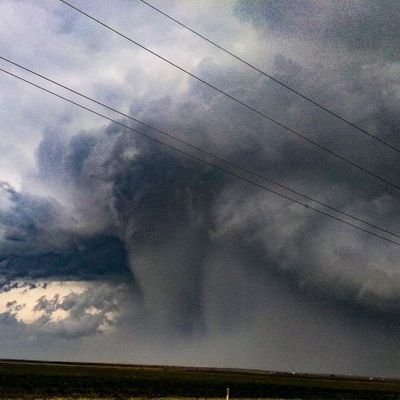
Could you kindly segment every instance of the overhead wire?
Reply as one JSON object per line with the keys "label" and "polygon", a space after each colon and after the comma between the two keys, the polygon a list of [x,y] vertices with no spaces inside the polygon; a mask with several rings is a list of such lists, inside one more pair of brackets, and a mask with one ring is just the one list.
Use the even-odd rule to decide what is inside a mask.
{"label": "overhead wire", "polygon": [[315,203],[326,208],[369,226],[380,231],[391,235],[400,238],[400,235],[363,219],[340,209],[318,200],[278,182],[277,181],[234,163],[189,142],[183,139],[177,137],[165,131],[155,127],[136,118],[129,114],[127,114],[93,98],[73,89],[50,78],[3,56],[0,56],[0,60],[5,61],[36,76],[60,87],[68,91],[88,100],[120,115],[142,125],[155,131],[165,136],[181,143],[191,148],[215,159],[248,174],[272,184]]}
{"label": "overhead wire", "polygon": [[59,0],[59,1],[109,30],[132,43],[188,75],[237,103],[268,120],[305,141],[313,145],[319,149],[348,164],[368,175],[400,191],[400,186],[356,163],[336,152],[322,145],[299,132],[293,129],[281,122],[271,117],[239,99],[192,73],[147,47],[122,33],[77,7],[64,0]]}
{"label": "overhead wire", "polygon": [[332,110],[287,84],[278,79],[272,75],[262,70],[231,51],[200,33],[194,29],[183,23],[169,14],[163,11],[147,1],[143,0],[137,0],[189,31],[220,50],[244,64],[260,74],[266,77],[282,87],[302,98],[322,110],[326,112],[362,133],[377,141],[383,145],[399,153],[400,153],[400,149],[394,145],[367,131],[367,130],[363,128]]}
{"label": "overhead wire", "polygon": [[30,85],[80,108],[129,130],[154,141],[155,142],[171,148],[180,153],[199,162],[212,167],[248,183],[265,191],[272,193],[293,203],[300,205],[317,213],[332,219],[339,223],[341,223],[395,245],[400,247],[400,243],[396,241],[354,224],[324,211],[309,205],[292,197],[258,183],[226,168],[187,152],[179,148],[147,134],[106,115],[92,109],[57,93],[4,69],[0,67],[0,71],[6,74]]}

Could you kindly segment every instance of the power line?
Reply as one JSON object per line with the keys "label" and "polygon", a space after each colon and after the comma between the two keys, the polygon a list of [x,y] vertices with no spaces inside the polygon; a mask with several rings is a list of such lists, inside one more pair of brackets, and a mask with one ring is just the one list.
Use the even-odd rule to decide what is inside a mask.
{"label": "power line", "polygon": [[400,191],[400,186],[378,175],[364,167],[352,161],[330,149],[318,143],[304,135],[262,112],[242,101],[215,86],[201,78],[183,68],[152,50],[127,36],[89,14],[65,1],[66,0],[58,0],[61,2],[111,31],[153,55],[181,71],[225,96],[246,108],[259,115],[300,138],[305,141],[326,152],[332,156],[352,166],[382,182]]}
{"label": "power line", "polygon": [[5,61],[47,81],[97,104],[146,127],[158,132],[163,135],[184,144],[189,147],[205,154],[217,160],[248,174],[272,184],[315,203],[326,208],[369,226],[380,231],[391,235],[400,238],[400,235],[378,226],[363,219],[341,210],[335,207],[313,198],[265,176],[259,174],[253,171],[243,167],[195,145],[189,142],[179,138],[163,130],[161,130],[134,117],[128,114],[122,112],[112,107],[60,83],[28,68],[5,57],[0,56],[0,59]]}
{"label": "power line", "polygon": [[187,157],[191,158],[206,165],[210,166],[259,188],[274,194],[287,200],[302,206],[313,211],[358,230],[386,241],[400,247],[400,243],[369,230],[361,227],[309,205],[284,194],[280,193],[273,189],[267,187],[251,180],[216,164],[189,153],[181,149],[138,130],[94,110],[43,87],[19,76],[9,71],[0,68],[0,71],[28,84],[78,107],[134,132],[152,140],[155,142],[171,148]]}
{"label": "power line", "polygon": [[360,127],[359,126],[317,102],[311,98],[288,85],[273,76],[258,68],[249,62],[208,38],[201,34],[197,31],[173,17],[155,6],[144,0],[137,0],[139,1],[156,11],[197,36],[239,61],[264,76],[293,93],[333,116],[362,133],[368,136],[395,151],[400,153],[400,149],[384,140]]}

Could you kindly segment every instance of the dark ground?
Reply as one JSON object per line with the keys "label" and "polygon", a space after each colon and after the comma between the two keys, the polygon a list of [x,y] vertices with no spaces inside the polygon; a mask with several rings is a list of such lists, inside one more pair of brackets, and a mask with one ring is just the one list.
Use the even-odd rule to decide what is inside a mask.
{"label": "dark ground", "polygon": [[224,397],[228,386],[233,399],[242,398],[329,399],[400,399],[400,380],[373,378],[345,377],[335,376],[281,373],[257,371],[157,366],[143,366],[77,363],[61,363],[30,361],[0,360],[0,399],[68,397],[118,398],[139,397]]}

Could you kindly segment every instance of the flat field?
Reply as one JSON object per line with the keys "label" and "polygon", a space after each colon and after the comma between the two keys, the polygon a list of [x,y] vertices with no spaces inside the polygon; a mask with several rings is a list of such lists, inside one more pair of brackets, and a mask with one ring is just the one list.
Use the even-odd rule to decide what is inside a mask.
{"label": "flat field", "polygon": [[224,399],[226,388],[230,388],[231,399],[389,399],[400,399],[400,380],[389,379],[282,373],[261,371],[223,369],[109,364],[44,362],[34,361],[0,360],[0,399],[134,399],[138,400],[161,399],[169,400],[174,399]]}

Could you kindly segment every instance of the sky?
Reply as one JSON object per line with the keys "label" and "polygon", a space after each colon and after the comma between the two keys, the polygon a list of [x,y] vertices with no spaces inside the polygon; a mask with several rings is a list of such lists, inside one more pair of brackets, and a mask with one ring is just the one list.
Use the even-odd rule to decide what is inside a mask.
{"label": "sky", "polygon": [[[399,246],[348,226],[274,194],[133,132],[121,125],[88,112],[1,72],[0,77],[0,358],[91,361],[246,368],[287,371],[399,377],[400,370],[400,283]],[[0,55],[226,160],[392,232],[400,232],[400,190],[332,156],[196,80],[56,0],[0,0]],[[291,1],[205,0],[151,0],[154,5],[278,79],[399,149],[400,64],[399,47],[400,3],[394,0]],[[398,152],[365,135],[266,78],[136,0],[92,1],[70,0],[72,4],[245,103],[390,182],[400,186]],[[209,157],[1,60],[0,67],[188,153],[210,161]],[[301,198],[231,166],[228,170],[296,199]],[[378,233],[395,241],[393,235]]]}

